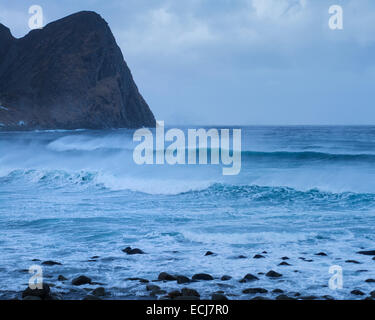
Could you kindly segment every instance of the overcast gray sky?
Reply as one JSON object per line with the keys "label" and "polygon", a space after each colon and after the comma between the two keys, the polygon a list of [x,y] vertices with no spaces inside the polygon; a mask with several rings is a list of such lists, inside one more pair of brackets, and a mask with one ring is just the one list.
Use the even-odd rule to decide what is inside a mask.
{"label": "overcast gray sky", "polygon": [[[15,37],[22,37],[28,32],[29,6],[35,4],[43,7],[45,24],[80,10],[95,10],[109,23],[139,88],[158,120],[166,120],[166,125],[181,124],[226,124],[230,125],[263,124],[375,124],[375,1],[370,0],[100,0],[62,1],[58,0],[0,0],[0,22],[8,26]],[[328,9],[333,4],[341,5],[344,11],[344,30],[331,30],[328,25],[329,16]]]}

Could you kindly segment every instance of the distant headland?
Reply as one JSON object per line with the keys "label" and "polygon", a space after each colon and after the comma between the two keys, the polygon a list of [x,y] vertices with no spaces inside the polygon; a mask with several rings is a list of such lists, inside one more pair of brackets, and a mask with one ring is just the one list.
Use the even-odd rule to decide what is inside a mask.
{"label": "distant headland", "polygon": [[14,38],[8,28],[0,23],[0,130],[71,129],[85,128],[92,129],[155,127],[155,118],[148,105],[139,92],[128,67],[109,27],[105,20],[95,12],[82,11],[53,22],[41,29],[33,30],[21,39]]}

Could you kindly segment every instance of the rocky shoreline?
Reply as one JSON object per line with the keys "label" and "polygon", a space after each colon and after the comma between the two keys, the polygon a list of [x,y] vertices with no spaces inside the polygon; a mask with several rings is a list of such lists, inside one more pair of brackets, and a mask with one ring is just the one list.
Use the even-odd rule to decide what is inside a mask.
{"label": "rocky shoreline", "polygon": [[[328,254],[324,252],[318,252],[307,257],[303,256],[293,258],[286,256],[281,257],[279,262],[275,263],[275,270],[265,270],[254,273],[245,274],[242,278],[236,279],[229,275],[212,275],[205,273],[195,273],[190,276],[172,273],[163,271],[158,274],[157,278],[149,279],[137,276],[124,279],[124,284],[128,287],[136,288],[139,294],[135,295],[131,291],[127,291],[122,288],[110,287],[103,283],[94,281],[89,275],[71,276],[53,273],[53,268],[64,266],[61,262],[50,260],[43,261],[33,258],[32,263],[42,266],[45,272],[43,288],[31,290],[28,286],[21,292],[0,291],[0,299],[25,300],[100,300],[104,299],[149,300],[232,300],[336,300],[332,295],[313,295],[302,292],[293,291],[283,288],[285,277],[282,272],[282,268],[293,268],[292,259],[297,259],[308,263],[316,259],[327,258]],[[369,278],[364,281],[368,285],[374,285],[373,290],[364,290],[361,285],[351,288],[345,288],[341,290],[348,290],[350,300],[375,300],[375,279]],[[148,254],[138,248],[127,247],[121,251],[127,255],[141,255]],[[356,255],[368,258],[375,262],[375,250],[356,251]],[[251,259],[255,261],[266,258],[268,252],[264,251],[251,257],[247,257],[243,255],[236,257],[240,259]],[[215,284],[218,290],[214,290],[202,292],[194,285]],[[361,265],[360,258],[345,260],[345,264]],[[215,252],[207,251],[202,258],[208,259],[212,256],[217,256]],[[270,281],[267,286],[257,285],[261,278]],[[102,257],[92,256],[88,261],[95,263]],[[301,272],[299,269],[292,272]],[[368,272],[361,269],[360,272]],[[22,272],[28,273],[27,269]]]}

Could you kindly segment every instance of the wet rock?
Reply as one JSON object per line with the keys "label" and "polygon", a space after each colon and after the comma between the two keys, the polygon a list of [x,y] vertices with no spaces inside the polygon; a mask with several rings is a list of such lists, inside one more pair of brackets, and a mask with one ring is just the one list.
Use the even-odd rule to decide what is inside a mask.
{"label": "wet rock", "polygon": [[38,301],[43,300],[39,297],[35,296],[26,296],[22,299],[25,300],[36,300],[34,301],[40,300]]}
{"label": "wet rock", "polygon": [[40,262],[42,260],[38,259],[33,259],[30,261],[35,262]]}
{"label": "wet rock", "polygon": [[348,263],[359,264],[361,263],[355,260],[346,260],[345,262]]}
{"label": "wet rock", "polygon": [[197,274],[193,275],[192,279],[195,280],[203,280],[205,281],[214,280],[212,276],[208,274],[202,273]]}
{"label": "wet rock", "polygon": [[375,250],[370,250],[368,251],[362,251],[356,252],[359,254],[366,255],[375,256]]}
{"label": "wet rock", "polygon": [[138,248],[134,248],[132,249],[131,247],[127,247],[121,251],[123,251],[123,252],[128,254],[129,255],[141,254],[145,254],[145,252]]}
{"label": "wet rock", "polygon": [[49,260],[42,262],[42,265],[48,266],[61,265],[63,264],[60,263],[55,261]]}
{"label": "wet rock", "polygon": [[329,295],[325,295],[321,298],[324,298],[326,300],[335,300],[335,298]]}
{"label": "wet rock", "polygon": [[195,296],[180,296],[178,297],[177,297],[173,300],[184,300],[188,301],[193,300],[200,300],[200,298]]}
{"label": "wet rock", "polygon": [[158,286],[156,285],[147,285],[146,288],[147,291],[154,291],[162,289]]}
{"label": "wet rock", "polygon": [[93,295],[97,297],[105,296],[106,294],[105,288],[101,287],[99,287],[97,288],[92,291],[92,295]]}
{"label": "wet rock", "polygon": [[221,278],[222,281],[227,281],[232,279],[232,277],[228,275],[223,275]]}
{"label": "wet rock", "polygon": [[160,295],[162,295],[168,293],[164,290],[160,289],[159,290],[155,290],[151,291],[150,296],[153,297]]}
{"label": "wet rock", "polygon": [[178,284],[182,284],[191,282],[191,281],[188,277],[181,275],[177,275],[176,278]]}
{"label": "wet rock", "polygon": [[268,277],[273,278],[277,278],[282,277],[282,274],[279,273],[275,271],[272,270],[266,273],[267,278]]}
{"label": "wet rock", "polygon": [[370,296],[374,298],[375,298],[375,291],[371,291],[373,292],[370,292]]}
{"label": "wet rock", "polygon": [[256,274],[260,275],[264,275],[266,273],[262,272],[259,272]]}
{"label": "wet rock", "polygon": [[251,299],[249,300],[270,300],[272,299],[260,296],[257,296]]}
{"label": "wet rock", "polygon": [[211,299],[214,300],[221,301],[228,300],[228,299],[224,294],[218,293],[214,293],[211,295]]}
{"label": "wet rock", "polygon": [[311,259],[307,259],[303,257],[299,257],[299,259],[304,261],[307,262],[313,262],[313,260]]}
{"label": "wet rock", "polygon": [[375,279],[369,279],[365,280],[365,282],[370,283],[375,283]]}
{"label": "wet rock", "polygon": [[300,296],[299,299],[304,300],[316,300],[319,298],[315,296]]}
{"label": "wet rock", "polygon": [[358,290],[355,290],[351,291],[351,294],[356,295],[362,296],[365,295],[362,291]]}
{"label": "wet rock", "polygon": [[200,297],[200,295],[195,289],[187,288],[183,288],[181,291],[182,296],[189,297]]}
{"label": "wet rock", "polygon": [[289,257],[285,256],[280,259],[283,260],[286,261],[284,260],[289,260]]}
{"label": "wet rock", "polygon": [[254,281],[259,280],[259,278],[251,274],[247,274],[244,276],[245,277],[238,282],[243,283]]}
{"label": "wet rock", "polygon": [[262,254],[267,254],[268,252],[267,251],[263,251]]}
{"label": "wet rock", "polygon": [[263,255],[257,254],[255,255],[254,255],[253,259],[258,259],[265,258]]}
{"label": "wet rock", "polygon": [[98,256],[93,256],[89,259],[97,259],[101,257]]}
{"label": "wet rock", "polygon": [[272,290],[272,293],[279,294],[285,293],[284,292],[284,291],[280,289],[276,289]]}
{"label": "wet rock", "polygon": [[132,278],[128,278],[124,280],[133,281],[138,281],[142,283],[149,283],[149,280],[137,277],[130,277]]}
{"label": "wet rock", "polygon": [[158,280],[163,281],[175,281],[177,280],[176,276],[174,276],[165,272],[163,272],[159,274],[158,279]]}
{"label": "wet rock", "polygon": [[92,280],[90,278],[83,275],[80,276],[72,280],[72,284],[76,286],[78,286],[86,284],[91,284],[92,282]]}
{"label": "wet rock", "polygon": [[246,259],[247,257],[243,255],[240,255],[236,258],[241,259]]}
{"label": "wet rock", "polygon": [[22,297],[23,299],[26,297],[36,297],[42,300],[47,300],[51,298],[50,295],[50,287],[48,284],[44,283],[43,284],[41,289],[36,288],[34,289],[29,288],[31,287],[27,287],[22,293]]}
{"label": "wet rock", "polygon": [[314,254],[317,256],[327,256],[327,254],[323,252],[319,252],[319,253]]}
{"label": "wet rock", "polygon": [[284,294],[282,294],[278,296],[277,295],[276,300],[297,300],[296,298],[290,297]]}
{"label": "wet rock", "polygon": [[277,265],[280,266],[292,266],[290,264],[284,261],[279,264]]}
{"label": "wet rock", "polygon": [[371,259],[375,261],[375,257],[374,257]]}
{"label": "wet rock", "polygon": [[101,300],[98,296],[92,295],[90,294],[88,295],[84,298],[81,300]]}
{"label": "wet rock", "polygon": [[205,256],[215,255],[213,252],[209,251],[208,250],[205,254]]}
{"label": "wet rock", "polygon": [[177,290],[173,290],[175,291],[172,291],[168,293],[168,298],[169,296],[172,300],[173,299],[177,297],[182,296],[181,292]]}
{"label": "wet rock", "polygon": [[59,275],[57,279],[59,281],[64,281],[69,280],[67,278],[62,275]]}
{"label": "wet rock", "polygon": [[263,288],[247,288],[249,289],[244,289],[242,292],[245,294],[263,294],[268,293],[268,290],[267,290]]}

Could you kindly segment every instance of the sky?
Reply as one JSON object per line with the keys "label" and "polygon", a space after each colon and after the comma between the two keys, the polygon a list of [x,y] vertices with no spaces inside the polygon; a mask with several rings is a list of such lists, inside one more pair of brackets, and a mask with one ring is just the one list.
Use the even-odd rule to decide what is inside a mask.
{"label": "sky", "polygon": [[[14,37],[21,37],[28,33],[29,7],[36,4],[42,6],[45,24],[81,10],[96,11],[108,22],[141,93],[147,101],[157,120],[164,120],[167,125],[302,125],[306,124],[339,125],[351,124],[356,125],[375,124],[375,1],[371,0],[79,0],[16,0],[0,0],[0,22],[9,27]],[[343,30],[330,30],[328,22],[331,16],[328,11],[331,5],[340,5],[343,10]]]}

